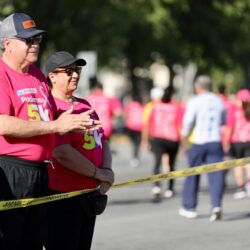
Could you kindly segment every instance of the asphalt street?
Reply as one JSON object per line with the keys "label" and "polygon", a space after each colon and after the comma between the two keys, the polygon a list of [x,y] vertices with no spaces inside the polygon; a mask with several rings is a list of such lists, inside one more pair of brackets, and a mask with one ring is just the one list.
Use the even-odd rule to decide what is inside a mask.
{"label": "asphalt street", "polygon": [[[184,178],[177,179],[175,187],[176,191],[176,195],[170,199],[164,199],[159,203],[153,203],[151,192],[152,184],[150,183],[127,187],[109,190],[109,202],[106,210],[102,215],[98,216],[92,246],[92,250],[149,250],[153,249],[166,250],[225,250],[250,250],[250,198],[236,200],[232,197],[235,186],[232,170],[228,172],[226,180],[227,184],[223,205],[223,217],[221,221],[209,222],[210,208],[210,202],[207,190],[207,181],[206,174],[202,175],[200,192],[199,193],[198,218],[194,219],[186,219],[178,215],[178,210],[181,203],[181,191]],[[116,175],[116,182],[125,181],[150,175],[152,171],[153,159],[151,153],[141,150],[141,162],[139,167],[134,168],[129,165],[129,161],[132,153],[132,148],[130,143],[126,138],[122,137],[111,140],[111,147],[114,152],[113,157],[113,165]],[[187,168],[185,155],[180,153],[177,160],[176,169]],[[162,186],[167,185],[162,181]]]}

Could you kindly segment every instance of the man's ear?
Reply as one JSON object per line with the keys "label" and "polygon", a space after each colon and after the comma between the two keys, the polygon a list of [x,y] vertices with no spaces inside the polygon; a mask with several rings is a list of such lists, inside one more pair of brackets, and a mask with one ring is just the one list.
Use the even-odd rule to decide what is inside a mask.
{"label": "man's ear", "polygon": [[9,47],[10,41],[9,43],[9,39],[4,38],[1,42],[2,44],[1,43],[2,48],[6,49],[5,50]]}

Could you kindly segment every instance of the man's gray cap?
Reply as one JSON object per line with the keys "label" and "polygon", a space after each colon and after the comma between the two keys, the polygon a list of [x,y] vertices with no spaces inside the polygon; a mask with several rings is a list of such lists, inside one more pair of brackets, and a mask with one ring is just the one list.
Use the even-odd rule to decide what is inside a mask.
{"label": "man's gray cap", "polygon": [[0,31],[0,37],[1,39],[8,38],[15,38],[13,37],[22,38],[29,38],[46,32],[45,30],[41,30],[36,28],[36,25],[33,19],[29,16],[23,13],[13,13],[4,19],[1,24]]}

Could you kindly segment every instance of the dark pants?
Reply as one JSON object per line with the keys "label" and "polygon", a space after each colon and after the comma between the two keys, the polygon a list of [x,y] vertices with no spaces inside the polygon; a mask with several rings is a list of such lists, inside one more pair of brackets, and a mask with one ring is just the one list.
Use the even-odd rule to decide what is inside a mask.
{"label": "dark pants", "polygon": [[[200,145],[194,144],[191,148],[188,153],[189,166],[191,167],[198,166],[203,164],[207,164],[219,162],[223,160],[223,152],[222,148],[221,143],[208,143]],[[225,171],[225,170],[208,173],[208,183],[211,200],[212,207],[220,207],[222,202],[222,195],[223,197],[225,182],[224,184],[225,175]],[[196,175],[187,177],[184,183],[183,192],[183,207],[187,209],[195,208],[197,205],[197,196],[199,188],[200,175]]]}
{"label": "dark pants", "polygon": [[240,142],[238,143],[232,143],[231,146],[231,153],[234,158],[238,158],[249,157],[250,155],[250,142]]}
{"label": "dark pants", "polygon": [[[80,196],[70,198],[49,203],[48,204],[48,234],[46,242],[46,250],[54,250],[58,249],[63,250],[87,250],[91,249],[91,245],[94,231],[96,216],[89,216],[85,214],[83,206],[84,206],[84,199]],[[59,193],[54,191],[50,191],[53,193]]]}
{"label": "dark pants", "polygon": [[130,138],[133,145],[133,158],[139,159],[138,158],[140,145],[141,139],[141,132],[139,131],[137,131],[126,128],[126,130]]}
{"label": "dark pants", "polygon": [[[169,161],[170,171],[174,171],[176,157],[178,152],[179,144],[179,142],[176,142],[158,138],[152,138],[151,141],[152,152],[153,152],[155,160],[153,172],[153,174],[159,174],[160,172],[160,168],[162,159],[162,155],[165,153],[167,153],[169,157]],[[168,189],[173,190],[174,186],[174,179],[170,179]],[[159,182],[156,182],[155,185],[159,185]]]}
{"label": "dark pants", "polygon": [[[0,250],[42,250],[45,230],[46,212],[45,205],[38,205],[25,208],[19,208],[10,210],[0,211]],[[0,200],[18,199],[44,196],[48,194],[48,177],[46,165],[45,163],[37,163],[12,157],[0,156]]]}

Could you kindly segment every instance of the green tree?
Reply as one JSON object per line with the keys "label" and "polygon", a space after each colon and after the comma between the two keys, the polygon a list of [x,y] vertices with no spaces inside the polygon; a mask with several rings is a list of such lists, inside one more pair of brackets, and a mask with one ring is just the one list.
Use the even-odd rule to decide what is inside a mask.
{"label": "green tree", "polygon": [[171,71],[173,65],[177,63],[184,65],[191,61],[197,64],[200,72],[211,72],[215,69],[226,71],[236,69],[241,69],[245,76],[245,86],[249,86],[249,63],[250,49],[249,42],[250,36],[249,27],[250,17],[249,12],[250,0],[151,0],[84,0],[56,0],[52,2],[48,0],[40,1],[24,0],[20,1],[14,0],[5,1],[0,0],[1,15],[5,16],[14,10],[18,12],[24,12],[34,17],[38,26],[47,30],[48,34],[41,48],[42,58],[53,50],[68,50],[74,53],[83,50],[94,50],[98,52],[99,65],[104,66],[120,67],[122,61],[126,61],[135,90],[137,83],[137,78],[133,71],[137,67],[146,67],[154,60],[153,55],[157,54],[164,58]]}

